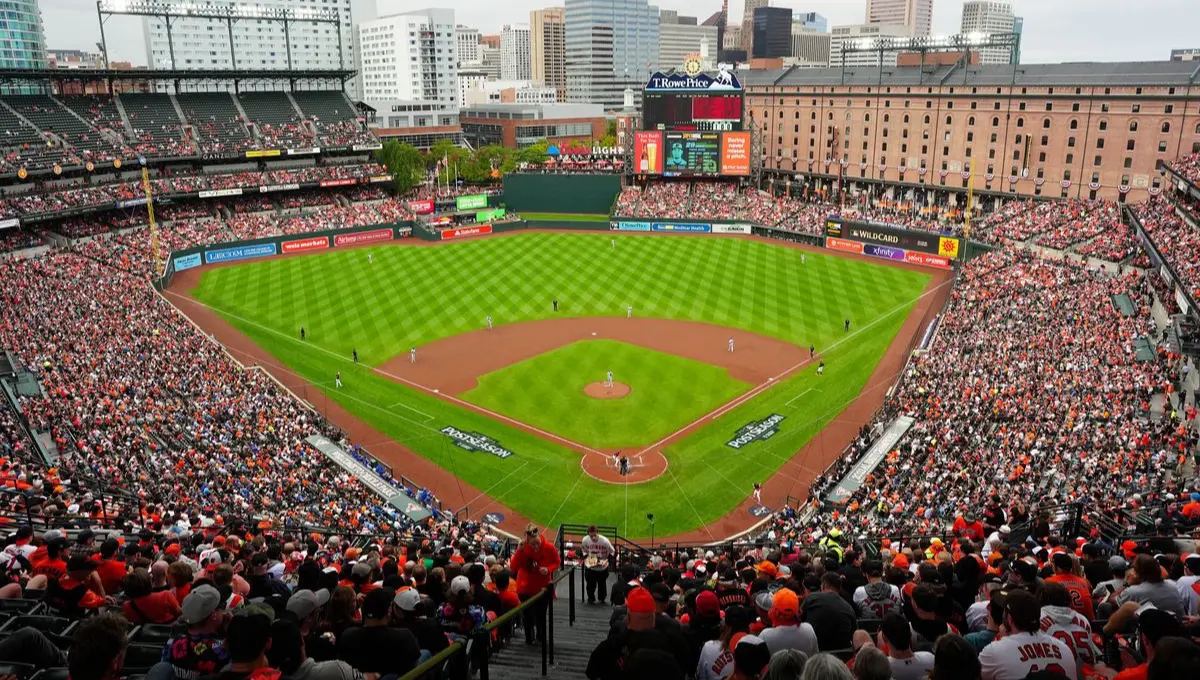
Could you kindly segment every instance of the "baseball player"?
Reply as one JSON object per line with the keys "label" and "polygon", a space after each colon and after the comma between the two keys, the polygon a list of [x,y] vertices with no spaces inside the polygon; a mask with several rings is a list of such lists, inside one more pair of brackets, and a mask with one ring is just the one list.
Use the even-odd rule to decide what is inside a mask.
{"label": "baseball player", "polygon": [[809,350],[810,352],[810,361],[815,355],[815,345],[810,344]]}
{"label": "baseball player", "polygon": [[733,337],[730,337],[728,341],[728,351],[729,353],[733,353],[735,344]]}
{"label": "baseball player", "polygon": [[342,382],[340,374],[340,371],[335,374],[335,387],[339,389],[342,388]]}
{"label": "baseball player", "polygon": [[490,331],[493,327],[493,319],[491,315],[488,315],[486,318],[487,326]]}
{"label": "baseball player", "polygon": [[762,487],[761,483],[753,483],[753,495],[755,499],[757,505],[762,505],[761,493]]}
{"label": "baseball player", "polygon": [[608,371],[606,375],[606,387],[612,388],[614,383],[614,375],[612,371]]}
{"label": "baseball player", "polygon": [[817,375],[819,376],[823,375],[825,365],[823,361],[822,360],[819,364],[817,371]]}
{"label": "baseball player", "polygon": [[610,240],[611,246],[614,250],[615,248],[615,238],[611,239]]}
{"label": "baseball player", "polygon": [[806,263],[806,254],[802,252],[801,257],[802,265]]}
{"label": "baseball player", "polygon": [[357,364],[358,362],[358,353],[356,349],[353,349],[352,352],[353,359],[353,363]]}
{"label": "baseball player", "polygon": [[414,347],[410,349],[410,363],[415,364],[416,358],[416,351],[415,347]]}
{"label": "baseball player", "polygon": [[627,308],[627,318],[632,318],[632,305],[628,305]]}
{"label": "baseball player", "polygon": [[373,263],[373,254],[370,252],[368,252],[368,260],[369,264]]}
{"label": "baseball player", "polygon": [[300,327],[300,338],[302,341],[305,340],[306,336],[306,331],[304,327]]}
{"label": "baseball player", "polygon": [[844,329],[847,333],[850,329],[850,321],[847,317],[844,322]]}
{"label": "baseball player", "polygon": [[559,305],[557,298],[552,301],[553,311],[558,313],[558,309]]}

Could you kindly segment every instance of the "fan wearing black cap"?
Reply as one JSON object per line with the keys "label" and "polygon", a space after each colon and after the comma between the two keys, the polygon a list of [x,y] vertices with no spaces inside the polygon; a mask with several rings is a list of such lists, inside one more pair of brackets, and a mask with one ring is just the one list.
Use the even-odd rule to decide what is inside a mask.
{"label": "fan wearing black cap", "polygon": [[1008,635],[987,645],[979,656],[982,669],[982,680],[1022,680],[1032,672],[1049,670],[1071,678],[1077,677],[1077,668],[1073,653],[1064,643],[1040,630],[1040,607],[1033,595],[1021,590],[1014,590],[1007,594],[1004,623]]}
{"label": "fan wearing black cap", "polygon": [[[78,616],[88,611],[96,610],[103,606],[115,604],[115,599],[97,594],[96,589],[103,589],[95,575],[96,563],[81,555],[75,555],[67,562],[66,573],[62,578],[47,580],[45,584],[46,594],[46,602],[61,613],[71,616]],[[37,588],[34,584],[39,578],[36,577],[30,581],[30,588]]]}
{"label": "fan wearing black cap", "polygon": [[363,673],[394,674],[402,675],[415,668],[421,655],[416,638],[409,630],[389,627],[390,611],[396,593],[390,588],[382,587],[373,590],[365,596],[361,609],[363,620],[362,626],[347,629],[338,640],[338,657]]}
{"label": "fan wearing black cap", "polygon": [[280,675],[276,669],[271,668],[267,655],[271,645],[271,633],[272,619],[267,610],[256,608],[242,610],[230,618],[225,635],[225,647],[229,654],[230,662],[225,668],[213,674],[201,676],[200,680],[276,680]]}

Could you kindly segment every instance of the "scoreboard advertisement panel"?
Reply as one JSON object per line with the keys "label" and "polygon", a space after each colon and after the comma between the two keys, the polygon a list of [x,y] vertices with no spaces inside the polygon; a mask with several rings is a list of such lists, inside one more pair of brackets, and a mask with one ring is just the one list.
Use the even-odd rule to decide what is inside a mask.
{"label": "scoreboard advertisement panel", "polygon": [[663,168],[663,176],[715,176],[719,175],[720,138],[717,133],[668,132],[664,134],[665,140]]}
{"label": "scoreboard advertisement panel", "polygon": [[751,169],[750,159],[751,132],[727,132],[717,133],[638,131],[634,135],[634,160],[636,173],[642,175],[661,175],[669,177],[749,176]]}
{"label": "scoreboard advertisement panel", "polygon": [[958,258],[960,250],[960,239],[935,233],[910,230],[877,224],[829,219],[826,223],[825,233],[828,247],[844,250],[855,248],[860,252],[878,257],[903,259],[920,264],[947,263]]}

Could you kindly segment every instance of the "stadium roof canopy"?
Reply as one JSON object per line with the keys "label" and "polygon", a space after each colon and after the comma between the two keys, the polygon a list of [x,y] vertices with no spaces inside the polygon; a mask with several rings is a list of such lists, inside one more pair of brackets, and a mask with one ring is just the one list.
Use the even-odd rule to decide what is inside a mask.
{"label": "stadium roof canopy", "polygon": [[181,80],[226,80],[231,81],[254,80],[316,80],[321,79],[346,81],[355,75],[357,71],[350,69],[318,70],[298,69],[291,70],[283,69],[257,70],[235,69],[215,69],[211,70],[183,69],[28,69],[5,68],[0,70],[0,81],[12,82],[17,81],[107,81],[152,80],[170,81]]}
{"label": "stadium roof canopy", "polygon": [[881,82],[889,86],[919,85],[924,86],[1020,86],[1037,87],[1074,86],[1085,87],[1108,86],[1179,86],[1200,85],[1200,66],[1195,62],[1173,61],[1150,62],[1086,62],[1047,64],[992,65],[886,66],[881,71],[878,66],[858,67],[806,68],[794,67],[787,69],[738,71],[738,77],[745,88],[824,86],[878,86]]}

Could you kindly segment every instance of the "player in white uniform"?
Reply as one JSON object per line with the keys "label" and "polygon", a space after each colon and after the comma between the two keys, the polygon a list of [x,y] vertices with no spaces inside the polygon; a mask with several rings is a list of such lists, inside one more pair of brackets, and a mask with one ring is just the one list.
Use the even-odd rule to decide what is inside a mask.
{"label": "player in white uniform", "polygon": [[606,387],[613,388],[614,380],[614,375],[612,371],[608,371],[606,375]]}
{"label": "player in white uniform", "polygon": [[414,347],[410,349],[410,363],[411,363],[415,364],[416,356],[416,351],[415,347]]}
{"label": "player in white uniform", "polygon": [[1086,665],[1094,666],[1102,660],[1100,649],[1094,643],[1090,621],[1071,607],[1071,593],[1059,583],[1045,582],[1040,592],[1040,597],[1042,602],[1040,626],[1041,631],[1058,639],[1068,646],[1072,651],[1078,667]]}
{"label": "player in white uniform", "polygon": [[728,352],[733,353],[735,344],[734,340],[731,336],[728,341]]}
{"label": "player in white uniform", "polygon": [[628,305],[627,308],[627,318],[631,318],[632,316],[632,309],[633,311],[632,305]]}
{"label": "player in white uniform", "polygon": [[867,560],[862,567],[868,581],[868,585],[857,587],[853,594],[853,603],[861,618],[874,619],[882,619],[889,613],[896,613],[903,614],[903,598],[899,589],[895,586],[882,581],[883,569],[882,561],[877,560]]}
{"label": "player in white uniform", "polygon": [[486,317],[487,326],[490,331],[493,327],[493,320],[491,314]]}
{"label": "player in white uniform", "polygon": [[368,260],[369,264],[373,263],[373,257],[372,253],[368,252]]}
{"label": "player in white uniform", "polygon": [[978,656],[982,669],[982,680],[1022,680],[1033,671],[1050,670],[1070,679],[1077,678],[1077,667],[1072,649],[1056,638],[1040,630],[1041,610],[1035,598],[1025,591],[1013,591],[1008,594],[1005,606],[1005,629],[1012,632],[1002,638],[988,644]]}

